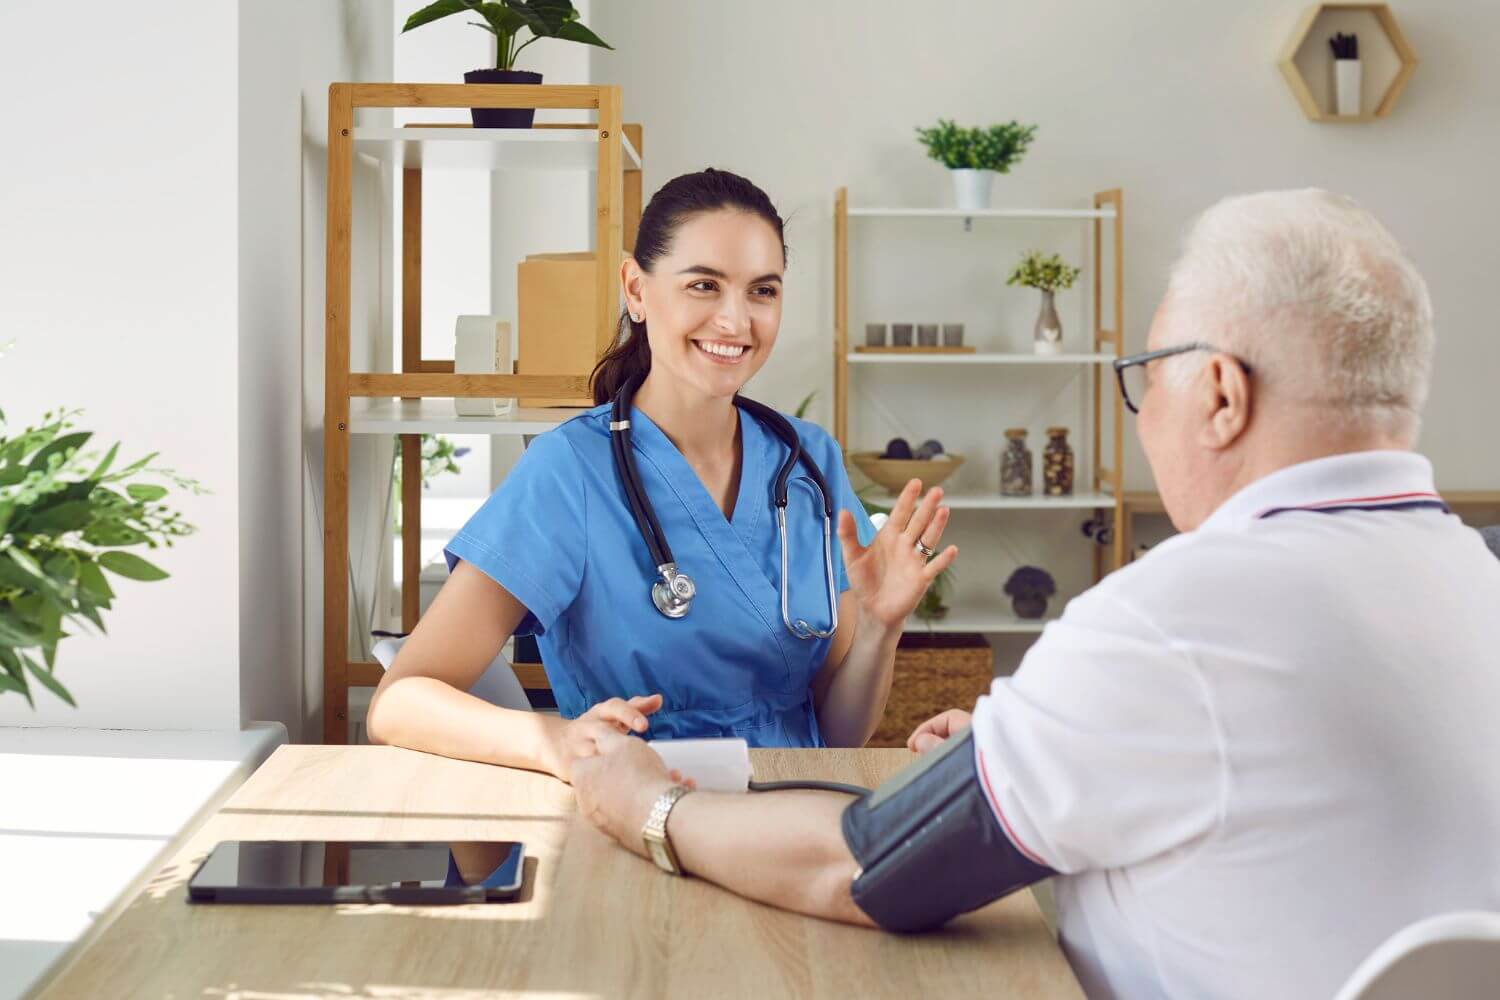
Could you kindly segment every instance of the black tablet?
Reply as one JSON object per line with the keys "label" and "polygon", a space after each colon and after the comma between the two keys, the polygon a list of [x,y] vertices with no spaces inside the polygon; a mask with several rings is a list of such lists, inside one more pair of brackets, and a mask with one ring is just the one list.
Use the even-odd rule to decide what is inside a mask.
{"label": "black tablet", "polygon": [[480,842],[278,841],[221,841],[201,864],[187,884],[191,902],[250,903],[284,903],[378,902],[408,904],[450,904],[509,901],[517,898],[523,882],[524,846],[518,842]]}

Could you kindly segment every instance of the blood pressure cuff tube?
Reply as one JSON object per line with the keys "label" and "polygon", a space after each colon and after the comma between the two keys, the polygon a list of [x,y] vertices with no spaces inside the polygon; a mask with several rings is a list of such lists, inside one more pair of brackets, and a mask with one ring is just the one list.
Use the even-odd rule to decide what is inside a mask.
{"label": "blood pressure cuff tube", "polygon": [[984,794],[977,771],[971,730],[964,730],[846,808],[842,817],[842,833],[861,870],[850,887],[855,904],[885,930],[918,931],[934,928],[955,917],[1057,873],[1028,859],[1005,834]]}

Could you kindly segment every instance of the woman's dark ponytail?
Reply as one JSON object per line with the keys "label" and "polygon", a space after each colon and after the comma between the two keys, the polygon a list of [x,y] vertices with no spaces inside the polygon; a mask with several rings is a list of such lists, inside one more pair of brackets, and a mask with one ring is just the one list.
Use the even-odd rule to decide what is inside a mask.
{"label": "woman's dark ponytail", "polygon": [[[643,271],[651,274],[658,260],[669,252],[673,238],[681,225],[699,213],[728,209],[743,211],[764,219],[775,231],[786,253],[783,221],[765,192],[744,177],[725,171],[712,168],[676,177],[655,193],[642,213],[632,256]],[[645,322],[632,321],[627,311],[622,311],[616,340],[599,360],[591,376],[591,390],[596,405],[611,401],[631,376],[648,373],[652,363]]]}

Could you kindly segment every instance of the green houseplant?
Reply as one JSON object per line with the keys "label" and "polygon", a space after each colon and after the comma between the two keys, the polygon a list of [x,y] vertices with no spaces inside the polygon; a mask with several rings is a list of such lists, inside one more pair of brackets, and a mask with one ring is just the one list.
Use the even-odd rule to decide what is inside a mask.
{"label": "green houseplant", "polygon": [[[470,23],[494,35],[496,42],[496,64],[494,68],[473,70],[464,74],[465,82],[477,84],[541,84],[541,73],[515,70],[515,62],[521,51],[540,38],[552,38],[606,48],[612,48],[578,20],[578,13],[569,0],[437,0],[411,14],[403,26],[402,33],[454,14],[473,13],[483,19]],[[476,108],[471,110],[474,127],[531,128],[535,109],[490,109]],[[528,32],[531,37],[521,41],[522,31]]]}
{"label": "green houseplant", "polygon": [[1041,251],[1033,250],[1026,253],[1007,279],[1007,285],[1034,288],[1042,292],[1041,308],[1034,329],[1033,349],[1038,354],[1061,354],[1062,325],[1055,307],[1055,291],[1071,288],[1080,273],[1080,269],[1069,265],[1057,254],[1044,255]]}
{"label": "green houseplant", "polygon": [[1015,121],[983,128],[958,126],[953,120],[940,119],[935,127],[916,129],[919,140],[927,149],[929,157],[948,166],[954,183],[957,206],[960,210],[982,211],[988,208],[993,179],[997,173],[1007,173],[1023,156],[1035,135],[1037,125],[1021,125]]}
{"label": "green houseplant", "polygon": [[142,479],[155,478],[196,495],[205,491],[195,482],[151,465],[154,453],[117,469],[118,442],[101,457],[82,450],[93,434],[75,429],[76,410],[45,413],[39,423],[11,435],[0,412],[0,692],[19,693],[34,705],[28,676],[72,706],[75,701],[55,676],[57,648],[69,624],[105,633],[103,612],[111,609],[115,595],[106,573],[130,580],[150,582],[165,579],[168,574],[128,548],[169,546],[195,529],[163,503],[168,487]]}

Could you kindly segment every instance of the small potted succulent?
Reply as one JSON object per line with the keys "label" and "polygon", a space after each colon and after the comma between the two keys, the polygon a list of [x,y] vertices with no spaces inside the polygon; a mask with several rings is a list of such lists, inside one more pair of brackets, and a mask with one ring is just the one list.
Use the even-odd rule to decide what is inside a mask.
{"label": "small potted succulent", "polygon": [[1012,606],[1018,617],[1025,619],[1039,619],[1045,615],[1049,598],[1056,593],[1055,580],[1045,570],[1032,566],[1022,566],[1013,572],[1004,586],[1004,592],[1012,598]]}
{"label": "small potted succulent", "polygon": [[[513,65],[521,51],[540,38],[553,38],[606,48],[612,48],[578,20],[578,13],[569,0],[437,0],[410,15],[402,29],[403,33],[453,14],[472,12],[483,19],[470,23],[493,34],[496,40],[496,66],[492,69],[471,70],[464,74],[465,82],[473,84],[541,84],[541,73],[516,70]],[[530,128],[534,117],[534,108],[502,109],[473,108],[471,112],[474,127],[505,128]],[[522,29],[529,31],[531,37],[520,42]]]}
{"label": "small potted succulent", "polygon": [[914,610],[915,617],[928,622],[943,619],[950,609],[945,600],[951,595],[954,581],[953,571],[951,567],[941,571],[933,580]]}
{"label": "small potted succulent", "polygon": [[989,207],[992,184],[996,174],[1006,173],[1021,159],[1035,134],[1036,125],[1022,125],[1015,121],[983,128],[962,128],[952,120],[940,119],[935,127],[915,129],[920,141],[927,148],[929,157],[948,166],[954,183],[957,208],[967,211],[983,211]]}
{"label": "small potted succulent", "polygon": [[1062,326],[1055,307],[1055,291],[1071,288],[1081,270],[1069,265],[1057,254],[1045,255],[1035,249],[1028,252],[1016,266],[1007,280],[1007,284],[1035,288],[1042,292],[1042,303],[1034,329],[1033,349],[1036,354],[1059,354],[1062,350]]}

